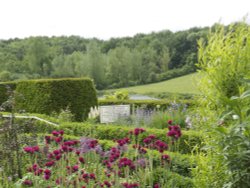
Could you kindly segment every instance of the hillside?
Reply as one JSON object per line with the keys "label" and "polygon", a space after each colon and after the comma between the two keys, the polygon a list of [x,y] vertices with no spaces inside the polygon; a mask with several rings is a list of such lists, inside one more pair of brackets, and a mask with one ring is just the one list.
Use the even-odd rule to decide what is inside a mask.
{"label": "hillside", "polygon": [[[181,93],[198,94],[199,92],[195,83],[197,82],[198,74],[196,73],[192,73],[194,74],[191,74],[173,79],[161,82],[151,84],[136,86],[124,88],[116,89],[115,91],[125,90],[129,92],[130,93],[137,93],[141,94],[152,93],[159,93],[164,92],[177,93]],[[109,92],[115,90],[106,90]]]}

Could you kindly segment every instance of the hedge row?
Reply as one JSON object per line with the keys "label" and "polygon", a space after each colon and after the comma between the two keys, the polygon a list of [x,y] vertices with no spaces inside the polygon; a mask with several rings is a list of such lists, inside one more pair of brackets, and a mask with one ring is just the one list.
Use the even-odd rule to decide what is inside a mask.
{"label": "hedge row", "polygon": [[[67,134],[69,134],[77,136],[90,136],[98,139],[109,140],[120,139],[128,136],[129,131],[133,129],[132,128],[113,125],[95,125],[84,123],[62,123],[60,126],[61,129],[65,130]],[[199,132],[193,131],[182,131],[183,133],[182,137],[179,140],[179,150],[182,154],[194,152],[197,148],[201,148],[203,144],[203,140],[202,136]],[[168,130],[166,129],[147,129],[145,130],[147,131],[140,135],[138,139],[140,143],[142,143],[144,138],[151,134],[155,134],[157,138],[166,142],[168,143],[172,142],[170,138],[166,136],[166,134]]]}
{"label": "hedge row", "polygon": [[[20,122],[20,127],[21,125],[27,134],[32,130],[36,130],[37,133],[47,133],[53,130],[60,130],[60,129],[64,130],[66,134],[79,137],[82,136],[87,136],[103,140],[110,140],[121,139],[128,136],[129,131],[133,130],[133,128],[120,125],[114,125],[92,124],[88,123],[68,122],[60,122],[59,126],[50,125],[44,122],[33,120],[33,123],[31,123],[27,126],[23,123],[24,119],[18,119],[15,121]],[[199,151],[199,149],[203,147],[204,143],[203,142],[203,136],[201,132],[194,131],[188,130],[190,131],[182,131],[182,135],[179,140],[179,149],[178,147],[180,153],[185,154],[191,153]],[[165,135],[169,131],[166,129],[151,129],[147,128],[145,132],[139,135],[138,140],[141,144],[144,138],[151,134],[153,134],[159,139],[168,143],[171,142],[170,138]]]}
{"label": "hedge row", "polygon": [[171,107],[179,105],[180,107],[184,107],[184,105],[190,107],[195,105],[195,101],[193,100],[179,100],[175,101],[171,100],[126,100],[108,99],[99,99],[98,102],[99,106],[104,105],[114,105],[127,104],[131,105],[131,108],[142,107],[148,109],[154,110],[155,109],[165,110]]}
{"label": "hedge row", "polygon": [[[24,110],[28,112],[46,114],[59,113],[63,110],[68,108],[74,116],[74,120],[81,121],[87,118],[90,108],[90,107],[97,106],[97,102],[96,91],[94,87],[93,83],[90,79],[86,78],[69,78],[67,79],[54,79],[34,80],[22,81],[14,83],[11,83],[15,89],[16,93],[15,98],[15,111]],[[6,100],[7,96],[6,95],[6,85],[10,84],[2,84],[0,88],[0,93],[1,103]]]}

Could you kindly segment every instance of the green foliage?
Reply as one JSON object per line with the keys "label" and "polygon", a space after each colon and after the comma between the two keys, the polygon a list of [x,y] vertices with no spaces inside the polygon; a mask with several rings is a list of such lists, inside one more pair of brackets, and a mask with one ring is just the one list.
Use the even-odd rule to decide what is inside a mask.
{"label": "green foliage", "polygon": [[68,107],[64,110],[62,109],[60,113],[58,115],[58,119],[60,119],[62,121],[73,121],[74,120],[74,116],[71,112]]}
{"label": "green foliage", "polygon": [[105,95],[105,97],[104,95],[105,99],[110,100],[128,100],[129,98],[128,92],[126,91],[116,91],[115,93],[110,95]]}
{"label": "green foliage", "polygon": [[153,110],[165,110],[172,106],[173,105],[185,105],[189,107],[196,105],[194,104],[196,103],[192,100],[180,100],[176,101],[168,100],[125,100],[107,99],[100,99],[99,98],[98,103],[99,106],[104,105],[113,105],[126,104],[130,104],[132,109],[133,110],[138,107],[143,107],[144,109]]}
{"label": "green foliage", "polygon": [[8,71],[4,71],[0,72],[0,81],[2,81],[2,82],[11,80],[11,73]]}
{"label": "green foliage", "polygon": [[[154,180],[156,180],[156,182],[161,182],[162,185],[165,187],[163,188],[170,188],[174,187],[183,188],[192,188],[194,187],[192,179],[187,177],[184,177],[176,173],[170,172],[165,169],[161,168],[154,169],[153,177],[154,175]],[[164,181],[162,182],[161,181]]]}
{"label": "green foliage", "polygon": [[30,38],[29,42],[28,40],[29,46],[28,50],[27,48],[27,53],[25,58],[28,63],[31,74],[37,74],[42,76],[46,76],[50,75],[51,67],[51,63],[49,51],[49,47],[41,37],[33,37],[35,38]]}
{"label": "green foliage", "polygon": [[208,32],[208,28],[194,28],[187,30],[174,33],[168,30],[149,34],[138,34],[133,37],[115,38],[106,41],[95,39],[85,39],[78,36],[60,37],[31,37],[23,39],[0,40],[0,76],[3,81],[45,78],[78,77],[91,77],[95,82],[98,89],[113,88],[156,82],[187,74],[195,71],[194,65],[197,60],[197,40]]}
{"label": "green foliage", "polygon": [[[249,146],[249,106],[250,102],[249,93],[249,82],[248,84],[250,65],[250,26],[243,22],[232,24],[229,28],[218,25],[210,35],[207,42],[199,41],[199,66],[201,75],[200,86],[202,97],[199,101],[201,105],[198,109],[201,124],[200,128],[206,133],[207,137],[205,137],[207,157],[207,162],[200,165],[196,169],[196,175],[194,179],[200,187],[249,187]],[[205,182],[213,182],[212,186]],[[213,174],[209,173],[213,168]]]}
{"label": "green foliage", "polygon": [[[0,83],[0,105],[1,105],[8,100],[10,94],[8,90],[14,91],[16,87],[16,82],[4,82]],[[11,110],[8,108],[6,109],[4,110]]]}
{"label": "green foliage", "polygon": [[238,96],[243,89],[244,91],[247,87],[246,80],[249,76],[250,64],[250,58],[249,54],[250,46],[250,30],[249,26],[244,23],[239,23],[230,26],[227,31],[223,26],[219,26],[214,33],[211,33],[207,43],[202,40],[199,41],[199,62],[198,66],[201,70],[200,71],[201,77],[200,84],[200,89],[204,97],[204,103],[216,111],[223,112],[226,108],[229,101],[232,96]]}
{"label": "green foliage", "polygon": [[172,110],[170,109],[164,112],[160,111],[155,112],[152,116],[150,121],[148,125],[148,127],[153,128],[158,128],[162,129],[166,127],[166,124],[168,120],[173,120],[173,124],[177,124],[180,125],[181,128],[186,128],[186,124],[185,121],[186,117],[186,113],[180,109]]}
{"label": "green foliage", "polygon": [[223,135],[220,142],[224,144],[220,146],[223,151],[224,161],[231,173],[229,174],[232,176],[233,180],[228,183],[231,187],[249,187],[250,185],[250,154],[249,156],[250,150],[250,123],[249,121],[239,125],[237,124],[229,129],[230,130],[220,131]]}
{"label": "green foliage", "polygon": [[16,97],[16,106],[17,110],[25,110],[28,112],[50,114],[54,112],[58,113],[62,110],[64,110],[68,107],[71,112],[74,116],[74,119],[78,121],[83,121],[81,120],[86,119],[91,106],[96,106],[97,101],[96,97],[96,93],[91,80],[89,79],[55,79],[53,80],[42,80],[22,81],[17,84],[16,93],[18,94]]}

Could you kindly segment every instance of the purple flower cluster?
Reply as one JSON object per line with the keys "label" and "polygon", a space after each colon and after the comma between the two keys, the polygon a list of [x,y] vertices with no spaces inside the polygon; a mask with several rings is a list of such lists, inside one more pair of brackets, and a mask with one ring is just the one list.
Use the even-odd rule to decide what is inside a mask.
{"label": "purple flower cluster", "polygon": [[40,149],[39,146],[27,146],[23,148],[24,151],[28,153],[32,154],[36,152],[39,152]]}
{"label": "purple flower cluster", "polygon": [[118,161],[118,166],[119,168],[128,167],[131,169],[129,170],[134,170],[135,169],[135,165],[134,165],[133,161],[127,158],[120,158],[119,163]]}
{"label": "purple flower cluster", "polygon": [[101,147],[98,143],[98,140],[86,137],[82,137],[84,138],[81,138],[80,143],[80,150],[79,148],[80,153],[87,153],[91,151],[93,151],[99,154],[103,154],[102,148]]}
{"label": "purple flower cluster", "polygon": [[163,150],[167,150],[168,149],[168,145],[164,142],[160,140],[158,140],[155,142],[155,146],[161,154],[162,153],[165,151]]}
{"label": "purple flower cluster", "polygon": [[118,145],[121,147],[125,145],[126,144],[130,143],[130,139],[128,138],[123,138],[125,139],[121,139],[117,140]]}
{"label": "purple flower cluster", "polygon": [[129,133],[135,135],[133,136],[137,136],[142,133],[145,132],[145,129],[141,128],[135,128],[134,130],[129,132]]}
{"label": "purple flower cluster", "polygon": [[168,126],[169,132],[168,130],[167,136],[177,139],[182,136],[181,130],[179,125],[173,125],[171,126],[172,125]]}

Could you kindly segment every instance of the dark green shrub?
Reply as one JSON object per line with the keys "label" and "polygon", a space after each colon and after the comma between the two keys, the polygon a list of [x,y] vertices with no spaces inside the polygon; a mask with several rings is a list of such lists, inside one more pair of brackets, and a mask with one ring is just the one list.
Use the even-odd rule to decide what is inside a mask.
{"label": "dark green shrub", "polygon": [[59,113],[63,109],[69,108],[69,109],[74,116],[75,121],[81,121],[87,118],[88,113],[91,107],[97,105],[97,101],[96,92],[94,88],[92,80],[86,78],[82,79],[75,79],[71,78],[69,79],[56,79],[38,80],[34,80],[18,82],[16,89],[16,110],[26,110],[27,112],[47,114],[50,114],[54,112]]}
{"label": "dark green shrub", "polygon": [[[9,91],[14,91],[16,87],[16,82],[4,82],[0,83],[0,105],[1,105],[8,100],[9,95]],[[4,109],[9,111],[11,109]]]}

